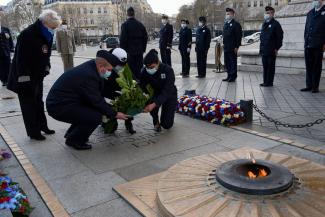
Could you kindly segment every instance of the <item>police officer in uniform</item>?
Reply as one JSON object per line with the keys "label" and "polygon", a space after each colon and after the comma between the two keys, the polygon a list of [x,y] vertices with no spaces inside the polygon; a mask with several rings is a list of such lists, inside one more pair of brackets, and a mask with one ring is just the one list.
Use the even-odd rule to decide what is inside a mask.
{"label": "police officer in uniform", "polygon": [[[150,113],[153,119],[153,123],[155,131],[159,132],[161,131],[161,127],[165,129],[169,129],[173,126],[174,122],[174,118],[176,109],[177,99],[177,89],[175,85],[175,77],[173,69],[170,66],[159,61],[158,55],[157,51],[153,49],[148,53],[144,59],[145,68],[143,69],[142,76],[140,81],[140,85],[144,91],[146,91],[146,87],[149,83],[154,90],[154,95],[149,105],[144,108],[144,112]],[[162,110],[161,113],[161,117],[159,120],[159,112],[160,106]]]}
{"label": "police officer in uniform", "polygon": [[51,49],[53,40],[54,30],[61,24],[61,20],[55,11],[49,10],[44,10],[41,14],[36,22],[21,32],[17,40],[17,43],[12,65],[8,80],[7,88],[17,93],[19,100],[27,134],[32,139],[39,140],[43,140],[47,139],[41,134],[41,131],[47,134],[54,134],[55,130],[50,130],[47,125],[47,121],[44,110],[43,93],[43,80],[49,73],[51,67],[50,63]]}
{"label": "police officer in uniform", "polygon": [[120,43],[120,47],[125,50],[128,54],[128,63],[133,73],[134,79],[139,80],[141,75],[141,70],[143,66],[143,55],[146,51],[148,36],[146,29],[143,24],[134,18],[135,14],[134,10],[131,6],[127,11],[128,19],[122,24],[121,28]]}
{"label": "police officer in uniform", "polygon": [[227,78],[223,79],[223,81],[232,82],[236,81],[237,77],[237,58],[238,50],[241,44],[242,36],[242,28],[240,24],[234,19],[235,15],[235,11],[231,8],[226,8],[226,12],[225,21],[223,29],[223,33],[224,53],[224,61],[227,72]]}
{"label": "police officer in uniform", "polygon": [[260,53],[262,57],[263,69],[263,83],[259,86],[265,87],[269,87],[273,86],[274,77],[275,73],[275,69],[276,57],[280,48],[282,47],[283,37],[283,31],[281,26],[279,22],[274,19],[274,15],[275,11],[273,7],[267,6],[266,8],[265,6],[264,22],[262,26],[260,38]]}
{"label": "police officer in uniform", "polygon": [[197,29],[196,36],[196,45],[195,49],[197,56],[197,64],[198,74],[197,78],[205,78],[206,76],[206,72],[207,56],[211,41],[211,34],[210,30],[206,25],[206,21],[207,23],[206,17],[200,17],[199,20],[199,28]]}
{"label": "police officer in uniform", "polygon": [[10,58],[10,53],[13,52],[14,52],[14,46],[11,34],[9,29],[1,25],[1,16],[0,18],[0,79],[2,83],[3,87],[4,86],[7,84],[8,76],[10,68],[11,59]]}
{"label": "police officer in uniform", "polygon": [[189,77],[190,67],[190,56],[192,41],[192,32],[190,28],[188,27],[189,23],[189,21],[187,20],[181,20],[181,28],[179,34],[179,48],[182,60],[182,77]]}
{"label": "police officer in uniform", "polygon": [[93,147],[87,143],[92,132],[101,124],[103,115],[113,119],[118,119],[127,120],[128,116],[122,113],[116,112],[106,102],[102,95],[103,79],[110,77],[113,69],[115,67],[119,64],[119,60],[112,54],[105,50],[101,50],[97,52],[95,60],[90,60],[74,68],[69,70],[62,74],[52,87],[47,97],[46,102],[47,109],[50,116],[57,120],[71,124],[65,135],[66,141],[66,145],[70,146],[78,150],[87,150]]}
{"label": "police officer in uniform", "polygon": [[301,91],[312,91],[312,93],[319,93],[319,86],[322,69],[323,54],[325,50],[325,6],[323,0],[315,0],[312,2],[313,8],[307,15],[304,38],[305,40],[305,52],[306,74],[306,88],[301,89]]}
{"label": "police officer in uniform", "polygon": [[159,48],[160,48],[161,59],[163,63],[168,65],[171,66],[171,52],[173,36],[173,27],[169,22],[168,17],[167,15],[163,15],[162,18],[162,25],[160,32]]}

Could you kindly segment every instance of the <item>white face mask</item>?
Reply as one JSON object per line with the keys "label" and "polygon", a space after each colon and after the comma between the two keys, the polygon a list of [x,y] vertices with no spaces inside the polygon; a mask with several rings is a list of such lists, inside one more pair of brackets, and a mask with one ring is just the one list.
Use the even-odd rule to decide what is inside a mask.
{"label": "white face mask", "polygon": [[225,19],[225,21],[231,21],[232,20],[232,16],[228,14],[226,14]]}
{"label": "white face mask", "polygon": [[264,14],[264,20],[267,22],[269,22],[271,18],[270,14]]}
{"label": "white face mask", "polygon": [[62,29],[67,29],[69,27],[66,25],[62,25],[62,27],[61,25]]}
{"label": "white face mask", "polygon": [[199,26],[202,27],[204,25],[203,22],[199,22]]}
{"label": "white face mask", "polygon": [[119,66],[119,65],[115,67],[114,70],[118,73],[122,73],[124,71],[124,67],[123,66]]}
{"label": "white face mask", "polygon": [[321,3],[318,1],[316,1],[314,0],[312,3],[313,8],[316,8],[317,9],[321,7]]}
{"label": "white face mask", "polygon": [[166,19],[162,19],[162,23],[163,25],[167,24],[168,21]]}
{"label": "white face mask", "polygon": [[182,22],[181,27],[182,28],[186,28],[187,26],[187,24],[183,24]]}
{"label": "white face mask", "polygon": [[153,69],[146,68],[147,73],[151,75],[154,75],[157,71],[157,69],[155,68],[151,68]]}

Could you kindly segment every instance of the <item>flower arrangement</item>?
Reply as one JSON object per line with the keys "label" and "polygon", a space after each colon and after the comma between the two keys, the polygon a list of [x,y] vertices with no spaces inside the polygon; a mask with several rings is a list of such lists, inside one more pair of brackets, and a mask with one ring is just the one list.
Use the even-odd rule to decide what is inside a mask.
{"label": "flower arrangement", "polygon": [[[126,65],[123,71],[119,74],[119,78],[115,79],[121,88],[120,95],[116,99],[112,101],[112,106],[115,111],[122,112],[130,116],[134,116],[142,112],[144,108],[153,95],[153,88],[149,85],[146,87],[148,94],[143,92],[141,88],[135,80],[133,80],[132,72],[128,65]],[[111,133],[115,131],[117,127],[117,120],[111,120],[104,116],[103,121],[104,133]]]}
{"label": "flower arrangement", "polygon": [[240,108],[239,104],[235,104],[228,101],[209,97],[196,95],[197,96],[190,96],[186,95],[182,96],[178,99],[177,110],[178,113],[190,116],[199,119],[205,120],[210,122],[214,124],[231,125],[239,124],[244,121],[244,112]]}

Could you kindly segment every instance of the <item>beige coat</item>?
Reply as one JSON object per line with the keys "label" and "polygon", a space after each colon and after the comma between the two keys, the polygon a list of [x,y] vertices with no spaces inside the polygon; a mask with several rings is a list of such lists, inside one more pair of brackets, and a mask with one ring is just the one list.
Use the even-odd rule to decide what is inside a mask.
{"label": "beige coat", "polygon": [[73,32],[71,30],[59,29],[56,34],[56,43],[57,51],[62,54],[72,54],[77,51],[76,50],[74,36]]}

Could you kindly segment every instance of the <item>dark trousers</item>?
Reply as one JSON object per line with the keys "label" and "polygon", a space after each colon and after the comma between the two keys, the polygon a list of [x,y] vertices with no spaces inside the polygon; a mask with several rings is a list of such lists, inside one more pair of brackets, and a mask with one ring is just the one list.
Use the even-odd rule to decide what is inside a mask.
{"label": "dark trousers", "polygon": [[320,48],[309,48],[305,49],[305,53],[306,73],[306,86],[307,88],[318,89],[320,81],[322,69],[323,51],[321,46]]}
{"label": "dark trousers", "polygon": [[19,93],[18,96],[20,104],[24,122],[26,130],[28,136],[32,136],[40,134],[42,129],[46,129],[47,127],[47,121],[44,110],[43,93],[43,80],[37,82],[36,83],[33,88],[32,94]]}
{"label": "dark trousers", "polygon": [[8,75],[9,73],[11,60],[9,56],[7,57],[0,57],[0,81],[5,84],[6,82],[7,84]]}
{"label": "dark trousers", "polygon": [[[163,104],[161,106],[161,112],[160,125],[165,129],[169,129],[173,126],[174,122],[175,112],[176,110],[177,98],[176,96],[169,99]],[[151,112],[150,113],[153,119],[153,124],[155,125],[159,123],[159,111],[160,107],[157,107]]]}
{"label": "dark trousers", "polygon": [[263,83],[267,85],[273,85],[273,84],[275,73],[276,56],[274,55],[262,55],[263,73]]}
{"label": "dark trousers", "polygon": [[190,53],[187,52],[187,50],[180,50],[182,61],[182,74],[185,75],[189,75],[190,69]]}
{"label": "dark trousers", "polygon": [[171,66],[171,50],[169,49],[160,49],[161,59],[162,63],[164,63],[170,66]]}
{"label": "dark trousers", "polygon": [[206,75],[207,56],[207,51],[202,50],[198,50],[196,51],[197,55],[197,62],[198,76],[205,77]]}
{"label": "dark trousers", "polygon": [[143,55],[141,54],[137,54],[139,55],[128,55],[128,64],[133,73],[133,77],[135,80],[139,80],[141,76],[141,72],[143,65]]}
{"label": "dark trousers", "polygon": [[230,79],[236,79],[237,77],[237,54],[233,51],[225,51],[224,54],[224,61],[227,72],[227,78]]}
{"label": "dark trousers", "polygon": [[89,106],[80,104],[81,105],[75,105],[63,106],[55,107],[47,106],[48,112],[50,116],[59,121],[70,123],[71,125],[66,134],[67,138],[70,142],[74,142],[80,144],[87,142],[90,136],[97,127],[101,124],[102,118],[102,114],[96,110]]}

